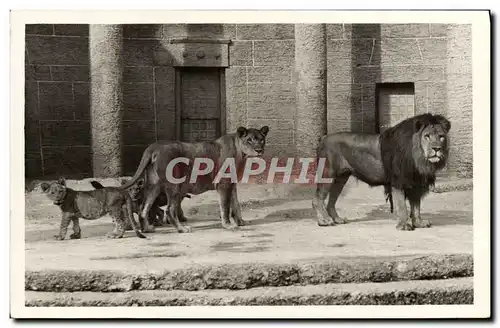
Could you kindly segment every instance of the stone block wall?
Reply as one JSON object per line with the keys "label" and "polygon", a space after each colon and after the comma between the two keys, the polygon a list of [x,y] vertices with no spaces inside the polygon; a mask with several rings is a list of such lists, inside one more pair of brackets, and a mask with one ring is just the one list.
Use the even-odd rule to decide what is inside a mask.
{"label": "stone block wall", "polygon": [[392,83],[413,82],[415,87],[415,114],[428,112],[447,115],[452,122],[450,162],[447,168],[448,173],[472,177],[472,77],[471,44],[470,25],[430,24],[336,24],[328,26],[328,132],[350,131],[357,132],[375,132],[377,127],[375,96],[377,83]]}
{"label": "stone block wall", "polygon": [[[227,39],[233,41],[229,46],[229,67],[225,70],[227,132],[234,132],[239,125],[259,127],[267,123],[274,133],[269,137],[268,149],[271,154],[280,153],[294,144],[293,133],[293,116],[295,108],[294,88],[290,79],[294,60],[294,25],[249,25],[153,24],[124,26],[124,117],[123,121],[125,170],[128,174],[135,170],[143,151],[148,144],[157,140],[170,140],[175,138],[175,69],[159,61],[155,53],[172,39],[185,38],[212,39]],[[26,176],[37,176],[58,174],[83,175],[91,174],[89,78],[88,25],[47,25],[28,25],[26,29]]]}
{"label": "stone block wall", "polygon": [[376,83],[385,83],[415,82],[415,113],[433,112],[447,114],[447,101],[442,95],[446,93],[446,70],[447,54],[446,50],[447,40],[446,30],[442,25],[419,24],[337,24],[328,26],[328,132],[335,132],[349,130],[355,132],[376,132]]}
{"label": "stone block wall", "polygon": [[447,67],[446,71],[447,85],[447,89],[446,98],[448,102],[448,117],[450,117],[452,124],[450,135],[452,139],[450,151],[450,162],[448,166],[450,172],[455,173],[459,176],[472,177],[473,149],[472,112],[472,60],[471,37],[471,25],[455,25],[446,27],[446,32],[448,37],[447,48]]}
{"label": "stone block wall", "polygon": [[267,124],[270,128],[266,150],[266,154],[270,156],[285,156],[294,154],[294,143],[295,86],[292,81],[292,74],[294,67],[294,24],[254,24],[246,25],[240,24],[235,26],[235,38],[230,46],[230,66],[226,71],[227,105],[227,125],[228,131],[235,131],[238,126],[260,127]]}
{"label": "stone block wall", "polygon": [[49,24],[45,25],[26,25],[25,68],[25,149],[26,156],[25,167],[27,176],[37,176],[59,174],[91,174],[91,169],[89,81],[88,30],[88,25],[56,25]]}

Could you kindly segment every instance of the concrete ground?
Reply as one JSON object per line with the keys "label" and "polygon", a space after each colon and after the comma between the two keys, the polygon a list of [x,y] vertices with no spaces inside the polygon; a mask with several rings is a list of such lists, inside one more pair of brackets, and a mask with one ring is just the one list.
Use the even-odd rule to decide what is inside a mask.
{"label": "concrete ground", "polygon": [[[100,279],[92,274],[100,272],[114,282],[104,283],[103,292],[125,283],[126,287],[116,289],[122,291],[137,289],[210,289],[210,283],[187,284],[171,273],[176,272],[188,281],[195,281],[197,273],[205,279],[209,268],[214,281],[218,281],[217,275],[231,275],[252,266],[253,270],[270,272],[274,270],[297,274],[298,278],[287,278],[283,281],[265,278],[266,282],[255,285],[252,281],[236,287],[230,283],[215,283],[214,288],[243,289],[256,286],[284,286],[294,284],[353,282],[360,283],[374,281],[380,269],[386,275],[378,281],[455,278],[472,276],[472,251],[473,247],[472,216],[472,191],[456,183],[441,184],[423,200],[421,217],[432,221],[433,227],[411,231],[397,231],[381,188],[371,188],[353,179],[347,185],[337,207],[340,215],[349,219],[348,224],[329,227],[318,227],[311,205],[313,186],[259,185],[239,185],[239,198],[247,225],[235,231],[222,230],[218,217],[218,198],[215,192],[210,192],[184,200],[183,207],[193,232],[179,235],[171,226],[157,228],[157,232],[149,234],[147,239],[138,239],[131,230],[123,239],[109,240],[104,235],[112,229],[111,219],[107,217],[92,222],[81,220],[82,240],[54,241],[52,236],[57,233],[60,219],[59,209],[48,201],[37,189],[26,193],[26,290],[48,291],[96,291],[93,282],[82,287],[83,281]],[[152,276],[154,287],[141,288],[129,280],[143,277],[139,285],[144,284],[144,276]],[[88,180],[69,182],[76,189],[92,189]],[[331,278],[314,279],[303,274],[311,264],[318,276]],[[114,180],[99,180],[105,185],[117,185]],[[359,275],[350,280],[344,277],[352,271]],[[119,274],[121,279],[109,278]]]}

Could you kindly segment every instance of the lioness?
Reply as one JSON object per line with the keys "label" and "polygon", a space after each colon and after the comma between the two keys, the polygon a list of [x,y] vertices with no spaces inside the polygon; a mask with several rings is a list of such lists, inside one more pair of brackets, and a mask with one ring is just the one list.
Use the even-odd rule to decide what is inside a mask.
{"label": "lioness", "polygon": [[[267,135],[269,131],[268,126],[264,126],[260,129],[238,127],[236,134],[227,134],[214,141],[192,143],[173,141],[157,142],[150,145],[144,152],[138,168],[132,179],[120,188],[126,189],[133,185],[143,175],[147,181],[146,185],[144,207],[141,214],[141,218],[146,218],[158,194],[163,190],[169,199],[171,220],[178,232],[191,232],[191,227],[180,224],[180,207],[182,194],[200,194],[210,190],[218,190],[222,225],[226,229],[231,229],[245,224],[241,216],[241,212],[237,195],[236,184],[222,178],[219,183],[213,183],[219,169],[226,159],[233,159],[237,169],[241,170],[248,156],[262,156],[264,149]],[[198,158],[211,159],[215,164],[216,169],[209,174],[200,176],[193,184],[189,182],[194,159]],[[178,164],[177,172],[186,176],[185,182],[179,183],[174,183],[167,178],[167,167],[171,161],[179,157],[190,158],[189,164],[183,166]],[[231,211],[232,221],[229,216]]]}
{"label": "lioness", "polygon": [[64,240],[66,236],[68,226],[71,221],[73,222],[73,232],[70,236],[71,239],[81,239],[81,229],[79,225],[79,217],[89,220],[98,219],[108,214],[113,218],[115,225],[115,229],[106,236],[110,238],[119,238],[123,237],[127,219],[130,223],[139,238],[146,238],[139,230],[132,213],[132,201],[129,195],[126,191],[113,187],[109,187],[97,190],[85,191],[77,191],[67,187],[64,177],[60,177],[58,181],[50,183],[42,182],[41,187],[42,191],[55,205],[59,206],[62,212],[62,216],[59,234],[54,237],[58,240]]}
{"label": "lioness", "polygon": [[[407,119],[379,134],[341,133],[329,134],[322,138],[317,149],[317,162],[321,157],[326,159],[324,174],[324,178],[334,178],[332,183],[318,183],[316,193],[312,205],[316,212],[319,226],[324,226],[345,223],[345,219],[339,217],[335,208],[337,200],[344,186],[351,175],[372,186],[383,186],[392,206],[392,192],[395,203],[395,214],[398,220],[396,228],[400,230],[411,230],[415,228],[430,227],[431,221],[421,219],[420,210],[421,200],[435,182],[435,173],[445,167],[448,155],[448,133],[452,125],[445,117],[427,113]],[[409,200],[411,210],[409,218],[405,201]],[[329,194],[329,200],[325,209],[324,200]]]}

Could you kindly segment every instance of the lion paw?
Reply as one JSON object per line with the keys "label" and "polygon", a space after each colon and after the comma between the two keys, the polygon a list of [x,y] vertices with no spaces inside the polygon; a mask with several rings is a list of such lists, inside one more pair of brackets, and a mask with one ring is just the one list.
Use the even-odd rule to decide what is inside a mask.
{"label": "lion paw", "polygon": [[248,222],[242,219],[238,219],[240,220],[237,220],[237,225],[240,226],[244,226],[248,224]]}
{"label": "lion paw", "polygon": [[431,223],[429,220],[422,220],[417,224],[415,224],[415,227],[418,228],[427,228],[431,227],[432,224]]}
{"label": "lion paw", "polygon": [[189,226],[182,226],[178,228],[178,232],[181,233],[188,233],[192,232],[192,228]]}
{"label": "lion paw", "polygon": [[106,234],[106,237],[112,239],[117,239],[122,237],[122,236],[113,232],[109,232],[111,233]]}
{"label": "lion paw", "polygon": [[81,239],[81,234],[79,233],[74,233],[70,235],[70,239]]}
{"label": "lion paw", "polygon": [[414,229],[414,228],[411,224],[407,223],[403,223],[405,224],[399,224],[395,227],[399,230],[406,231],[413,231]]}
{"label": "lion paw", "polygon": [[54,235],[54,237],[53,235],[54,239],[59,241],[64,240],[64,237],[60,235]]}
{"label": "lion paw", "polygon": [[339,217],[337,217],[333,219],[334,223],[337,224],[344,224],[348,222],[347,219]]}
{"label": "lion paw", "polygon": [[329,218],[330,219],[319,219],[318,221],[318,225],[321,226],[334,226],[336,224],[333,219]]}
{"label": "lion paw", "polygon": [[222,223],[223,228],[227,230],[234,230],[238,228],[238,225],[234,223]]}

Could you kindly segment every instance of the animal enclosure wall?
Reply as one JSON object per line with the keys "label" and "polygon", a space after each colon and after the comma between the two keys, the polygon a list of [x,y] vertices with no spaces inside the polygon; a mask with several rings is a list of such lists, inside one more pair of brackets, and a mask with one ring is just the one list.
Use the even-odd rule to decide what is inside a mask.
{"label": "animal enclosure wall", "polygon": [[[243,24],[179,25],[124,25],[124,91],[123,143],[126,174],[134,171],[146,146],[157,140],[193,140],[210,139],[213,135],[234,132],[238,126],[259,127],[265,124],[270,126],[266,153],[271,156],[295,156],[295,45],[293,24]],[[377,85],[384,83],[414,83],[414,113],[430,112],[446,114],[452,120],[450,172],[472,175],[472,88],[470,26],[434,24],[328,24],[327,29],[327,96],[328,132],[349,131],[375,132],[378,128],[377,111]],[[88,176],[92,175],[89,70],[89,30],[87,25],[26,25],[25,78],[25,125],[26,177],[50,176],[59,174]]]}

